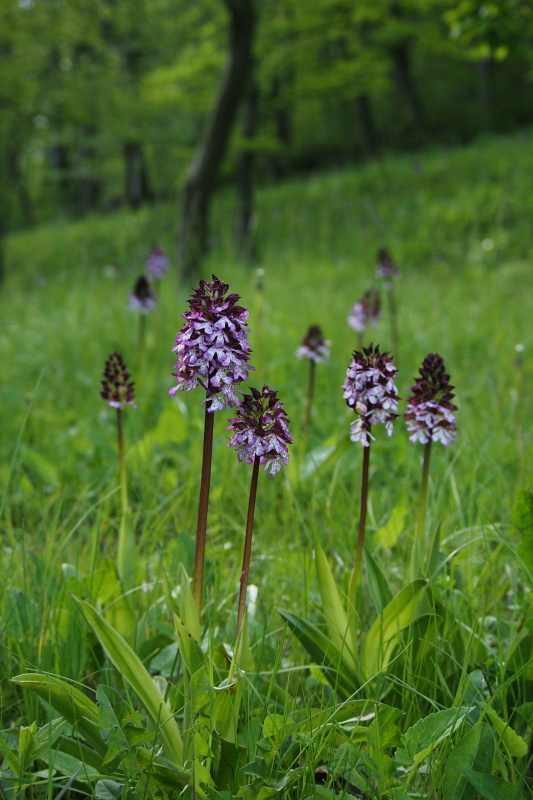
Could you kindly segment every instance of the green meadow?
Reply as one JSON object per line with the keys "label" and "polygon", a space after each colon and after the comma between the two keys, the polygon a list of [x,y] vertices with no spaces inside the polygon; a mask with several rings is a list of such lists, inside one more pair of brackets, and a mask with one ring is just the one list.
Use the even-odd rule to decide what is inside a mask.
{"label": "green meadow", "polygon": [[[55,223],[14,234],[8,240],[5,282],[0,295],[0,793],[7,798],[255,798],[506,799],[533,797],[533,617],[532,370],[533,136],[528,130],[521,135],[485,139],[463,149],[435,149],[412,156],[386,157],[363,168],[317,174],[258,191],[256,210],[257,264],[242,263],[234,258],[235,198],[229,189],[218,192],[212,218],[212,248],[200,277],[219,276],[250,312],[251,386],[275,388],[291,422],[290,464],[273,478],[259,474],[246,625],[236,644],[236,610],[251,470],[227,445],[230,410],[215,413],[203,611],[199,621],[190,608],[187,575],[192,575],[204,421],[201,389],[168,397],[175,357],[171,351],[194,285],[179,282],[174,263],[177,204]],[[402,273],[395,283],[399,336],[396,354],[401,413],[391,438],[377,425],[371,456],[365,555],[355,595],[350,598],[349,577],[355,561],[363,447],[348,438],[352,415],[341,389],[358,338],[345,322],[351,307],[373,285],[382,290],[383,315],[364,340],[391,351],[391,333],[382,283],[376,276],[377,250],[386,245]],[[429,352],[443,356],[458,406],[456,444],[433,446],[422,557],[411,565],[424,446],[410,442],[401,415],[422,361]],[[113,350],[121,353],[135,382],[137,408],[124,409],[125,446],[134,568],[127,585],[116,570],[120,509],[115,413],[99,396],[104,363]],[[144,349],[139,353],[139,315],[126,309],[130,291],[155,240],[171,255],[171,268],[158,286],[158,307],[147,316]],[[318,365],[311,427],[303,436],[309,365],[294,354],[311,323],[320,325],[332,348],[329,362]]]}

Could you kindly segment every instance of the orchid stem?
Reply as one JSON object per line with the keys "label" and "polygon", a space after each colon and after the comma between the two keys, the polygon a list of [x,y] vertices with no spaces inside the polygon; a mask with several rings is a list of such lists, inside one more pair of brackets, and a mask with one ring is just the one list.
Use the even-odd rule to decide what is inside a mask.
{"label": "orchid stem", "polygon": [[253,466],[250,491],[247,518],[242,568],[240,580],[240,587],[238,607],[237,628],[237,635],[239,632],[244,618],[246,603],[246,595],[248,583],[254,518],[260,458],[255,455]]}
{"label": "orchid stem", "polygon": [[202,594],[207,528],[207,520],[211,473],[214,413],[209,411],[206,403],[204,427],[203,455],[197,526],[193,582],[193,595],[198,615],[200,617],[202,602]]}
{"label": "orchid stem", "polygon": [[125,464],[124,441],[122,408],[118,407],[117,412],[118,452],[121,507],[121,516],[118,541],[117,564],[118,573],[125,589],[131,580],[135,563],[134,548],[134,542],[132,538],[130,526],[126,469]]}
{"label": "orchid stem", "polygon": [[307,401],[303,430],[304,437],[306,436],[309,430],[311,420],[313,400],[314,398],[315,376],[315,371],[316,365],[313,359],[309,359],[310,366],[308,390]]}
{"label": "orchid stem", "polygon": [[355,606],[355,595],[360,569],[363,551],[366,525],[369,475],[370,443],[363,448],[363,459],[361,489],[361,501],[357,543],[355,561],[350,581],[349,595]]}
{"label": "orchid stem", "polygon": [[427,502],[427,493],[431,452],[431,445],[432,441],[430,438],[425,445],[424,452],[421,483],[419,501],[416,532],[415,545],[413,549],[413,575],[420,568],[424,545],[425,537],[425,521]]}

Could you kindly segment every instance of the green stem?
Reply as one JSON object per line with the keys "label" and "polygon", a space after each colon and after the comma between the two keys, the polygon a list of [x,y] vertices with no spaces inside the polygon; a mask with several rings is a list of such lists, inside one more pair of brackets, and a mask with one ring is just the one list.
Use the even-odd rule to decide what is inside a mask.
{"label": "green stem", "polygon": [[314,394],[315,378],[315,373],[316,363],[311,359],[309,359],[310,366],[306,412],[304,420],[303,431],[304,436],[306,436],[310,426]]}
{"label": "green stem", "polygon": [[207,402],[206,404],[204,426],[203,456],[197,525],[193,583],[193,595],[198,615],[200,617],[202,602],[202,594],[207,528],[207,519],[211,471],[214,413],[208,411]]}
{"label": "green stem", "polygon": [[431,452],[431,439],[425,445],[423,461],[422,474],[417,521],[416,537],[417,543],[421,550],[424,543],[424,535],[425,519],[427,500],[427,492],[429,472]]}
{"label": "green stem", "polygon": [[132,539],[129,523],[129,512],[126,469],[125,462],[124,442],[122,409],[117,407],[117,424],[118,446],[119,471],[121,506],[121,516],[118,541],[117,564],[117,568],[119,576],[123,584],[123,588],[126,588],[132,576],[135,562],[134,553],[134,543]]}
{"label": "green stem", "polygon": [[240,580],[240,589],[238,606],[237,629],[237,634],[239,633],[244,617],[251,553],[254,517],[257,489],[258,477],[260,461],[259,457],[255,456],[253,467],[249,499],[244,547],[242,568]]}
{"label": "green stem", "polygon": [[363,448],[363,457],[360,512],[356,553],[354,566],[351,578],[350,596],[353,600],[355,605],[355,591],[357,584],[362,557],[364,543],[366,523],[369,477],[370,442],[368,446]]}
{"label": "green stem", "polygon": [[146,332],[146,315],[140,312],[139,317],[138,337],[137,356],[137,361],[136,363],[137,371],[140,372],[142,365],[144,357],[145,342]]}
{"label": "green stem", "polygon": [[398,361],[399,353],[398,330],[396,301],[393,283],[391,282],[387,292],[388,296],[389,313],[391,333],[391,346],[397,365]]}

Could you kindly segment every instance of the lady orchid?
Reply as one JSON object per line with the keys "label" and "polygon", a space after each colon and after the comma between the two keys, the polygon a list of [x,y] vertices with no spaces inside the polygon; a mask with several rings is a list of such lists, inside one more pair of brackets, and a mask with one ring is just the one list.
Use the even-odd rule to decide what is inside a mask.
{"label": "lady orchid", "polygon": [[264,385],[262,390],[250,388],[251,394],[244,396],[241,404],[236,410],[236,418],[229,420],[230,425],[227,429],[233,432],[227,446],[236,448],[239,460],[253,465],[247,517],[245,540],[241,573],[237,623],[237,631],[240,630],[244,617],[251,551],[253,527],[259,468],[264,463],[264,471],[273,476],[281,470],[282,466],[288,464],[288,446],[292,441],[288,425],[289,421],[281,403],[277,398],[277,393]]}
{"label": "lady orchid", "polygon": [[213,275],[212,284],[202,280],[189,301],[190,310],[182,316],[186,321],[179,332],[172,350],[177,356],[173,374],[177,380],[177,385],[169,390],[169,396],[173,396],[179,391],[188,391],[200,385],[206,392],[206,407],[208,411],[223,410],[226,406],[239,405],[240,401],[236,388],[254,367],[248,366],[251,350],[248,340],[247,320],[249,312],[237,304],[240,295],[234,294],[225,296],[229,286]]}

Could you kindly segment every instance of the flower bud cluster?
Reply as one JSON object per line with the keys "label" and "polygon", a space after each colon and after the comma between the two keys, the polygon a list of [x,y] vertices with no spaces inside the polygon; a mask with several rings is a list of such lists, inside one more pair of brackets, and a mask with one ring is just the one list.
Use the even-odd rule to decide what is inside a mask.
{"label": "flower bud cluster", "polygon": [[262,391],[251,387],[251,395],[244,395],[241,404],[236,410],[237,418],[228,420],[230,424],[227,430],[234,431],[227,446],[236,448],[239,460],[251,464],[257,456],[265,466],[264,471],[273,476],[280,471],[282,464],[288,465],[288,452],[287,445],[293,442],[288,426],[289,421],[281,403],[277,398],[277,393],[264,385]]}
{"label": "flower bud cluster", "polygon": [[302,340],[300,346],[296,352],[296,356],[301,359],[306,358],[316,363],[326,362],[329,357],[329,352],[330,342],[324,338],[321,328],[317,325],[311,325],[306,335]]}
{"label": "flower bud cluster", "polygon": [[451,402],[454,397],[453,388],[449,383],[450,377],[445,371],[443,359],[439,354],[430,354],[424,359],[420,372],[420,377],[415,379],[415,383],[411,388],[412,395],[408,399],[405,417],[411,441],[426,444],[430,441],[440,441],[445,447],[455,442],[456,432],[455,412],[458,407]]}
{"label": "flower bud cluster", "polygon": [[378,320],[381,315],[381,307],[378,289],[372,288],[365,293],[361,300],[354,305],[347,319],[348,325],[357,332],[363,333],[369,323],[375,328],[377,325]]}
{"label": "flower bud cluster", "polygon": [[120,354],[114,351],[109,357],[106,362],[104,373],[104,378],[101,382],[103,388],[100,393],[102,398],[107,401],[109,406],[121,409],[127,404],[135,408],[134,382],[129,380],[131,374],[126,370],[126,366]]}
{"label": "flower bud cluster", "polygon": [[129,295],[129,300],[127,309],[133,311],[138,311],[144,315],[156,307],[156,296],[154,290],[146,277],[142,275],[137,280],[133,289]]}
{"label": "flower bud cluster", "polygon": [[146,260],[146,270],[149,280],[159,280],[163,278],[168,269],[169,263],[168,258],[165,252],[161,247],[154,243]]}
{"label": "flower bud cluster", "polygon": [[393,279],[399,276],[400,272],[397,266],[394,262],[390,253],[386,247],[381,247],[378,253],[378,263],[376,266],[376,273],[378,277],[386,279],[386,284],[387,288],[391,288]]}
{"label": "flower bud cluster", "polygon": [[368,447],[373,437],[370,432],[372,424],[384,423],[389,437],[393,432],[393,422],[398,416],[398,394],[395,382],[397,370],[387,352],[380,353],[379,346],[370,345],[361,352],[355,351],[343,385],[344,392],[343,396],[347,403],[359,416],[351,425],[351,441],[361,441],[363,446]]}

